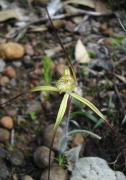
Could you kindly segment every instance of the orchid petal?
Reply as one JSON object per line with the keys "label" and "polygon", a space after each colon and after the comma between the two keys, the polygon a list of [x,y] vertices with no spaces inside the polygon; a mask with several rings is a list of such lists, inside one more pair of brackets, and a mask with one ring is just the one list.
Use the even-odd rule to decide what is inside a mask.
{"label": "orchid petal", "polygon": [[48,86],[37,86],[37,87],[27,90],[26,93],[30,92],[39,91],[44,91],[42,90],[47,91],[58,91],[56,87]]}

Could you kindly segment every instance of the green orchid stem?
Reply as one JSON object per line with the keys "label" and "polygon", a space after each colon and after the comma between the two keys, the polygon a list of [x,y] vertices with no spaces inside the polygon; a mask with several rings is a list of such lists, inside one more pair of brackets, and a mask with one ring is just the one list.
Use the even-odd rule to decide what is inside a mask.
{"label": "green orchid stem", "polygon": [[[67,138],[69,126],[70,114],[71,107],[72,97],[70,96],[67,103],[66,114],[66,122],[65,133],[65,137],[66,145],[64,149],[66,148],[67,144]],[[64,150],[63,151],[64,153]]]}

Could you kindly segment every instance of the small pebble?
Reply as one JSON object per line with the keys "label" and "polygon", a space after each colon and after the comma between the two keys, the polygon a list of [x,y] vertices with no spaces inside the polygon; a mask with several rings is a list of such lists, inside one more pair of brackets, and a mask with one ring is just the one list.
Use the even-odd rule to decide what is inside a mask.
{"label": "small pebble", "polygon": [[14,78],[16,76],[16,72],[11,66],[7,66],[4,70],[3,74],[9,77],[10,78]]}
{"label": "small pebble", "polygon": [[23,59],[24,64],[31,64],[32,62],[32,60],[30,56],[29,55],[25,55]]}
{"label": "small pebble", "polygon": [[[51,167],[50,172],[50,180],[68,180],[68,172],[61,167],[57,166],[59,165],[53,165],[55,166]],[[48,178],[48,169],[46,169],[42,174],[40,178],[40,180],[47,180]]]}
{"label": "small pebble", "polygon": [[[50,125],[46,127],[44,132],[43,139],[43,145],[44,145],[50,148],[52,140],[54,128],[54,124],[50,124]],[[59,126],[58,126],[56,134],[53,145],[52,149],[58,151],[60,151],[60,145],[62,144],[60,144],[62,140],[62,139],[65,135],[63,129]]]}
{"label": "small pebble", "polygon": [[30,56],[33,56],[34,55],[34,51],[33,47],[29,44],[27,44],[23,47],[25,47],[25,53]]}
{"label": "small pebble", "polygon": [[31,80],[32,79],[38,80],[39,78],[39,76],[33,72],[30,76]]}
{"label": "small pebble", "polygon": [[0,129],[0,141],[2,141],[2,142],[10,139],[10,132],[8,130],[1,128]]}
{"label": "small pebble", "polygon": [[20,61],[13,61],[12,64],[17,68],[21,67],[22,66],[22,62]]}
{"label": "small pebble", "polygon": [[[45,146],[40,146],[42,147],[38,147],[34,153],[33,158],[36,165],[40,168],[44,168],[49,166],[49,153],[50,149],[49,148]],[[52,165],[54,158],[54,153],[52,150],[51,154],[51,158],[50,161]]]}
{"label": "small pebble", "polygon": [[8,129],[11,130],[13,126],[13,121],[11,117],[9,116],[3,116],[5,117],[1,118],[0,123],[3,127]]}
{"label": "small pebble", "polygon": [[6,157],[6,153],[4,149],[1,147],[0,148],[0,161],[3,159],[1,158],[5,158]]}
{"label": "small pebble", "polygon": [[10,84],[13,88],[14,87],[17,85],[17,82],[15,78],[14,78],[10,80]]}
{"label": "small pebble", "polygon": [[74,28],[74,24],[70,21],[66,21],[66,23],[65,27],[69,32],[73,32]]}
{"label": "small pebble", "polygon": [[82,134],[80,133],[78,133],[74,135],[72,143],[73,147],[75,147],[79,145],[84,143],[84,138]]}
{"label": "small pebble", "polygon": [[97,85],[95,81],[91,81],[88,86],[92,88],[96,87]]}
{"label": "small pebble", "polygon": [[54,62],[52,60],[50,64],[50,69],[53,70],[57,67],[56,66]]}
{"label": "small pebble", "polygon": [[35,74],[39,76],[42,75],[42,69],[40,68],[36,68],[34,71]]}
{"label": "small pebble", "polygon": [[8,77],[6,76],[2,76],[0,80],[0,85],[2,86],[6,86],[9,82],[10,81]]}
{"label": "small pebble", "polygon": [[18,166],[22,165],[24,162],[24,155],[20,150],[14,149],[14,151],[8,152],[7,156],[9,161],[13,164],[13,165]]}
{"label": "small pebble", "polygon": [[17,110],[15,109],[7,109],[6,112],[7,115],[13,117],[15,117],[16,119],[17,114]]}
{"label": "small pebble", "polygon": [[4,160],[0,160],[0,180],[4,180],[5,178],[10,179],[6,177],[10,176],[9,175],[9,172],[5,163]]}
{"label": "small pebble", "polygon": [[47,94],[47,92],[45,91],[41,91],[40,95],[40,99],[42,103],[46,100]]}
{"label": "small pebble", "polygon": [[104,31],[104,35],[105,34],[112,36],[114,35],[114,33],[113,28],[108,28]]}
{"label": "small pebble", "polygon": [[40,101],[34,100],[29,101],[26,105],[27,106],[23,108],[23,113],[25,114],[29,114],[33,112],[37,113],[41,113],[43,111],[42,108]]}
{"label": "small pebble", "polygon": [[24,54],[24,47],[18,43],[10,42],[3,44],[0,45],[0,57],[3,59],[12,60],[22,58]]}
{"label": "small pebble", "polygon": [[105,31],[107,28],[107,24],[101,24],[100,29],[101,27],[101,30]]}
{"label": "small pebble", "polygon": [[46,101],[43,102],[43,106],[47,111],[51,111],[52,109],[52,104],[50,102],[46,100]]}
{"label": "small pebble", "polygon": [[4,68],[5,68],[6,64],[4,60],[0,58],[0,73],[3,72]]}

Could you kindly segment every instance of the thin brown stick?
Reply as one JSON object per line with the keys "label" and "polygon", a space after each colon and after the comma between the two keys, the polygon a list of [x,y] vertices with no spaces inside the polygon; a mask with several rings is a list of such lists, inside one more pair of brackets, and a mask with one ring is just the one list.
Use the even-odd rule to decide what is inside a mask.
{"label": "thin brown stick", "polygon": [[67,52],[63,45],[63,44],[59,37],[53,24],[50,16],[47,8],[46,9],[47,13],[52,27],[54,32],[56,36],[63,51],[65,56],[67,59],[69,65],[70,65],[73,75],[75,82],[76,85],[76,75],[74,70],[73,65],[72,65]]}
{"label": "thin brown stick", "polygon": [[21,96],[29,92],[25,92],[23,93],[22,93],[12,98],[5,102],[1,104],[0,103],[0,107],[10,102],[15,99],[16,99]]}
{"label": "thin brown stick", "polygon": [[55,136],[57,129],[56,130],[53,135],[50,147],[49,154],[49,160],[48,173],[48,180],[50,180],[50,175],[51,161],[51,153],[54,141],[55,137]]}

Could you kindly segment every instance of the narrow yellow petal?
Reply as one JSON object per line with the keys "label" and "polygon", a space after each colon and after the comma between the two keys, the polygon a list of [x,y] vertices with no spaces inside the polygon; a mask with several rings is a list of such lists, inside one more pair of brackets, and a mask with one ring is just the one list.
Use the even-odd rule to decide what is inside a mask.
{"label": "narrow yellow petal", "polygon": [[63,117],[66,110],[68,98],[69,98],[69,94],[67,93],[66,92],[60,105],[60,106],[57,116],[56,122],[54,128],[54,132],[55,134],[56,130],[60,123]]}
{"label": "narrow yellow petal", "polygon": [[74,93],[69,93],[70,95],[83,103],[93,110],[93,111],[107,122],[108,125],[108,122],[104,116],[92,103],[86,99]]}
{"label": "narrow yellow petal", "polygon": [[47,91],[57,91],[57,88],[56,87],[48,86],[39,86],[34,88],[33,88],[26,91],[26,93],[30,92],[39,91],[44,91],[42,90]]}

